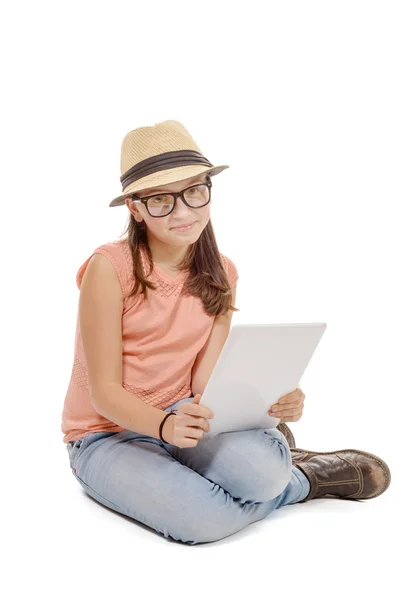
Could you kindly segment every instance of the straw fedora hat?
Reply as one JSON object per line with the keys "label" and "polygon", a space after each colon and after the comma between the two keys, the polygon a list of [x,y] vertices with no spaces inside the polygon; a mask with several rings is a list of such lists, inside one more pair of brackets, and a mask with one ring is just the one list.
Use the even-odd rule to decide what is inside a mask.
{"label": "straw fedora hat", "polygon": [[140,127],[128,133],[122,141],[120,166],[121,172],[120,182],[121,180],[123,194],[113,199],[108,206],[112,207],[125,204],[125,199],[134,193],[152,187],[156,187],[193,177],[202,173],[207,173],[211,177],[230,167],[227,165],[214,166],[202,153],[199,147],[184,126],[176,120],[166,120],[153,126]]}

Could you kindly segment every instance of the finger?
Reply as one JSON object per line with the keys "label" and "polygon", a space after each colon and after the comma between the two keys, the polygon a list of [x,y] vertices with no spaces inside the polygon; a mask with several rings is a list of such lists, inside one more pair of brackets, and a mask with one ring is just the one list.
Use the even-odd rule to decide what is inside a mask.
{"label": "finger", "polygon": [[186,426],[180,430],[180,433],[186,438],[193,439],[198,439],[203,437],[204,435],[204,430],[196,427]]}
{"label": "finger", "polygon": [[185,420],[185,426],[199,427],[206,431],[210,431],[210,425],[206,418],[200,417],[187,417],[186,415]]}
{"label": "finger", "polygon": [[268,411],[270,413],[274,415],[289,414],[296,413],[300,411],[303,411],[304,407],[305,406],[293,406],[291,407],[281,407],[276,410],[272,410]]}
{"label": "finger", "polygon": [[184,438],[178,443],[182,444],[178,447],[185,448],[190,447],[194,447],[198,445],[198,440],[196,439],[188,438]]}
{"label": "finger", "polygon": [[295,422],[299,421],[302,417],[302,413],[298,413],[297,415],[291,415],[279,417],[280,422],[285,422],[283,423],[291,422]]}
{"label": "finger", "polygon": [[304,401],[305,397],[304,395],[296,395],[298,394],[294,395],[285,396],[279,399],[275,404],[280,404],[278,405],[285,404],[290,404],[302,401]]}
{"label": "finger", "polygon": [[298,388],[295,388],[297,389],[293,391],[288,394],[285,395],[280,398],[279,399],[280,403],[282,400],[283,402],[288,401],[292,401],[295,399],[304,395],[302,391]]}
{"label": "finger", "polygon": [[302,404],[304,404],[301,400],[301,402],[284,403],[279,403],[272,406],[270,410],[275,409],[278,411],[288,409],[294,409],[304,405]]}
{"label": "finger", "polygon": [[291,408],[287,408],[289,409],[282,408],[277,411],[270,411],[275,415],[281,415],[296,414],[303,411],[303,407],[293,407]]}
{"label": "finger", "polygon": [[302,416],[301,412],[296,415],[294,415],[283,417],[279,420],[282,422],[296,422],[300,420]]}
{"label": "finger", "polygon": [[273,416],[280,417],[288,417],[295,416],[299,414],[302,414],[303,411],[302,410],[298,411],[291,409],[287,410],[281,410],[277,413],[273,413]]}
{"label": "finger", "polygon": [[199,405],[190,403],[187,403],[180,405],[181,411],[186,414],[208,418],[213,418],[213,414],[210,409],[203,405]]}
{"label": "finger", "polygon": [[292,403],[297,402],[304,401],[305,396],[302,394],[292,394],[294,395],[290,395],[287,399],[282,402],[286,404],[288,403]]}

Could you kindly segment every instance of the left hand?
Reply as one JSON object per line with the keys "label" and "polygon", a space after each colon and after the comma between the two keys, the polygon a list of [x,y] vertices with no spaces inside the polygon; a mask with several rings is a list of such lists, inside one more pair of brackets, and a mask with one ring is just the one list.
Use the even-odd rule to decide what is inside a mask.
{"label": "left hand", "polygon": [[[269,415],[279,418],[284,422],[293,422],[298,421],[301,417],[303,412],[305,395],[300,388],[296,388],[293,392],[281,397],[271,408],[268,412]],[[275,407],[277,411],[272,411]]]}

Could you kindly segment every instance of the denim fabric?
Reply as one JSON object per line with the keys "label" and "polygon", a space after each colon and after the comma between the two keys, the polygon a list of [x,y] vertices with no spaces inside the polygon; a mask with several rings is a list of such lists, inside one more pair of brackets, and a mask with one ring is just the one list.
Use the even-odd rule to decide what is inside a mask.
{"label": "denim fabric", "polygon": [[[306,497],[310,489],[308,480],[302,472],[292,464],[290,449],[284,436],[277,428],[261,429],[228,432],[200,440],[195,448],[181,448],[133,431],[87,433],[79,440],[67,444],[72,473],[87,493],[103,505],[143,523],[167,538],[189,544],[215,541],[231,535],[252,523],[266,517],[274,510],[288,504],[293,504]],[[192,397],[179,400],[166,410],[176,409],[181,403],[193,401]]]}

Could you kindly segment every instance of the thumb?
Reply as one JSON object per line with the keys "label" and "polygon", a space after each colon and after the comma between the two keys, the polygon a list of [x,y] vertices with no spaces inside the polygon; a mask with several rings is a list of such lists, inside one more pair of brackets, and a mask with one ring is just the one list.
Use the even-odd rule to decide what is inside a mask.
{"label": "thumb", "polygon": [[196,394],[194,397],[194,398],[192,402],[193,403],[199,404],[202,395],[200,394]]}

